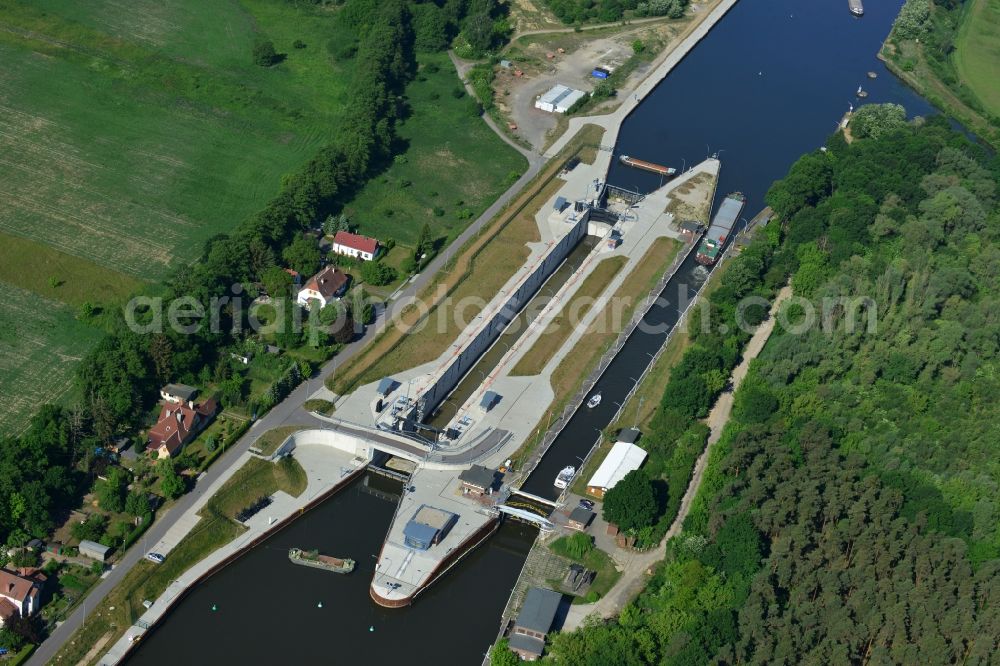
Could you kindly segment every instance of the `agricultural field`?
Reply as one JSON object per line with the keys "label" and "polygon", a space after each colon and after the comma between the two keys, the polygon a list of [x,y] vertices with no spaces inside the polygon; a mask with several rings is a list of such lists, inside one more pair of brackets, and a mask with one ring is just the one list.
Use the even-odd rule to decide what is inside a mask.
{"label": "agricultural field", "polygon": [[995,117],[1000,117],[1000,87],[996,84],[1000,76],[1000,0],[970,0],[955,42],[954,60],[959,74],[990,114]]}
{"label": "agricultural field", "polygon": [[[0,4],[0,58],[5,63],[0,82],[0,194],[8,204],[0,213],[0,229],[135,277],[155,280],[198,255],[205,240],[234,226],[278,191],[281,176],[309,158],[333,133],[349,78],[325,47],[337,28],[332,14],[303,13],[284,3],[250,2],[208,6],[192,2],[171,3],[141,2],[126,8],[111,0],[86,3],[49,0],[30,5],[12,2]],[[261,18],[286,60],[272,69],[254,66],[249,52]],[[294,22],[294,37],[307,43],[304,49],[292,48],[292,29],[279,29]]]}
{"label": "agricultural field", "polygon": [[9,284],[0,282],[4,297],[0,313],[0,406],[0,436],[18,433],[28,424],[26,420],[42,402],[59,403],[71,389],[73,371],[76,361],[83,357],[100,338],[101,332],[76,320],[72,308]]}

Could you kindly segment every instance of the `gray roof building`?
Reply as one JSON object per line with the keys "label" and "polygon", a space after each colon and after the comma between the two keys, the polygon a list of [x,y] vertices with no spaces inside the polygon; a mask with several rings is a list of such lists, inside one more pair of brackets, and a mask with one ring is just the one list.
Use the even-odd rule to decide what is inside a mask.
{"label": "gray roof building", "polygon": [[165,386],[161,389],[161,395],[166,399],[173,399],[180,402],[187,402],[193,399],[198,394],[198,389],[187,385],[170,383]]}
{"label": "gray roof building", "polygon": [[425,504],[420,506],[412,518],[404,528],[404,541],[406,546],[422,550],[426,550],[443,540],[457,520],[457,515]]}
{"label": "gray roof building", "polygon": [[617,441],[632,444],[636,442],[640,434],[641,434],[639,430],[635,428],[628,428],[622,430],[617,437]]}
{"label": "gray roof building", "polygon": [[496,474],[495,470],[479,465],[473,465],[472,467],[462,472],[458,479],[465,485],[480,492],[486,492],[494,486],[496,479]]}
{"label": "gray roof building", "polygon": [[387,377],[380,380],[378,387],[378,394],[383,397],[385,397],[399,386],[399,383],[393,378]]}
{"label": "gray roof building", "polygon": [[577,507],[568,515],[569,526],[573,528],[582,530],[587,528],[595,513],[582,507]]}
{"label": "gray roof building", "polygon": [[551,628],[562,599],[561,594],[551,590],[540,588],[531,588],[526,596],[524,603],[516,620],[515,627],[543,634],[547,634]]}
{"label": "gray roof building", "polygon": [[82,540],[78,546],[79,554],[101,562],[105,561],[110,548],[94,541],[86,540]]}

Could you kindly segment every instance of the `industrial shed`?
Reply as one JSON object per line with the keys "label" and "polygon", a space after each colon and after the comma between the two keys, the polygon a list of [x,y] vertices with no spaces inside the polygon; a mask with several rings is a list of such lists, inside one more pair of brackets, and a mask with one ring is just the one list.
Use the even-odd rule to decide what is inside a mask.
{"label": "industrial shed", "polygon": [[560,84],[555,86],[536,100],[535,107],[543,111],[554,113],[564,113],[576,102],[585,96],[585,92],[567,87]]}

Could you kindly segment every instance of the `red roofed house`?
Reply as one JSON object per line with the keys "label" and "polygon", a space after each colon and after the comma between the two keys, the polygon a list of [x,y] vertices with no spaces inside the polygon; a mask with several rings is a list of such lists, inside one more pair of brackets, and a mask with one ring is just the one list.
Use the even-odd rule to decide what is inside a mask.
{"label": "red roofed house", "polygon": [[19,573],[4,569],[0,569],[0,627],[17,614],[24,618],[32,615],[39,610],[41,603],[41,587],[44,577],[38,577],[29,570],[23,570]]}
{"label": "red roofed house", "polygon": [[332,251],[338,254],[349,256],[365,260],[373,260],[378,250],[379,245],[377,239],[355,234],[345,231],[338,231],[335,236]]}
{"label": "red roofed house", "polygon": [[324,307],[329,303],[343,294],[348,284],[349,276],[333,266],[327,266],[307,281],[303,288],[298,292],[297,302],[308,310],[313,301],[318,301],[320,308]]}
{"label": "red roofed house", "polygon": [[156,451],[158,458],[167,458],[177,455],[183,447],[212,421],[217,409],[217,402],[213,397],[197,405],[191,401],[180,404],[164,404],[157,423],[149,431],[147,437],[147,451]]}

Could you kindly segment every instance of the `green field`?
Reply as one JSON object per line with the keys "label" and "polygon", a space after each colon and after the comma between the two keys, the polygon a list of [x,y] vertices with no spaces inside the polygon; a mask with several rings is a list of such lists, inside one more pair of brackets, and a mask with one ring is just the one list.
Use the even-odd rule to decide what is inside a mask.
{"label": "green field", "polygon": [[0,313],[0,406],[0,435],[17,433],[27,425],[26,419],[42,404],[47,402],[58,403],[71,388],[73,370],[76,362],[99,340],[101,332],[77,321],[69,307],[6,283],[0,282],[4,298]]}
{"label": "green field", "polygon": [[[438,237],[454,238],[513,182],[527,168],[524,158],[504,143],[478,116],[471,113],[472,100],[467,96],[456,98],[453,93],[461,84],[446,54],[421,55],[421,68],[417,78],[407,89],[407,97],[413,113],[398,128],[398,135],[409,144],[406,152],[382,175],[369,183],[347,210],[352,222],[359,225],[364,233],[381,238],[391,237],[405,244],[415,243],[424,223],[429,222]],[[444,213],[435,216],[435,208]]]}
{"label": "green field", "polygon": [[[336,36],[337,25],[331,13],[300,12],[287,3],[252,2],[219,4],[138,2],[125,7],[110,1],[79,3],[63,0],[49,0],[32,5],[10,2],[0,4],[0,58],[5,63],[0,81],[0,194],[8,204],[0,212],[0,230],[30,238],[126,274],[154,280],[197,255],[206,239],[233,226],[276,194],[282,176],[310,157],[333,134],[349,79],[349,68],[340,68],[326,48],[326,41]],[[267,70],[252,64],[250,50],[259,22],[271,26],[294,26],[268,34],[288,59]],[[290,47],[296,37],[306,42],[304,50]]]}
{"label": "green field", "polygon": [[970,0],[955,43],[956,48],[954,56],[956,66],[961,77],[972,90],[991,115],[1000,117],[1000,29],[1000,0]]}

